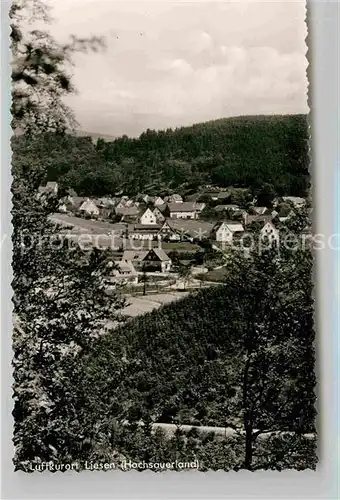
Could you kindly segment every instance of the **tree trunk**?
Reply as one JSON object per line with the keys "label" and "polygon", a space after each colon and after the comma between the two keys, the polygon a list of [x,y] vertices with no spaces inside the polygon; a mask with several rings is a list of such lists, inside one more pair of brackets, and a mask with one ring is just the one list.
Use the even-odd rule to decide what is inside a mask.
{"label": "tree trunk", "polygon": [[246,434],[245,439],[246,437],[245,450],[245,457],[244,466],[246,469],[251,470],[252,466],[253,451],[252,440],[252,433],[253,435],[252,429],[252,425],[248,424],[246,424]]}
{"label": "tree trunk", "polygon": [[249,407],[249,403],[248,393],[250,381],[249,380],[249,373],[251,361],[251,351],[248,345],[247,354],[247,358],[244,369],[243,380],[243,408],[244,414],[243,421],[245,433],[245,454],[244,467],[249,470],[251,470],[252,458],[252,451],[253,453],[252,444],[252,416]]}
{"label": "tree trunk", "polygon": [[143,296],[147,295],[146,294],[146,285],[147,279],[146,272],[144,272],[143,275]]}

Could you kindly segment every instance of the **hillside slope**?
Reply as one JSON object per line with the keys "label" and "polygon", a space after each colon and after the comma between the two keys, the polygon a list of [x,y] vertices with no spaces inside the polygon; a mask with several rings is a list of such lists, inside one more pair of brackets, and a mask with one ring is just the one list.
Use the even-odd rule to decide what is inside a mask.
{"label": "hillside slope", "polygon": [[16,138],[21,157],[29,154],[48,167],[47,176],[49,180],[58,180],[66,186],[74,188],[79,194],[88,195],[112,194],[120,189],[132,195],[142,191],[152,194],[176,191],[188,193],[205,184],[214,184],[222,187],[231,186],[246,187],[255,193],[264,183],[271,184],[278,195],[291,195],[304,196],[309,186],[308,127],[305,115],[246,116],[217,120],[182,128],[157,131],[148,130],[138,138],[123,137],[110,141],[99,138],[95,144],[91,138],[70,136],[62,137],[39,137],[27,143],[23,137]]}
{"label": "hillside slope", "polygon": [[[201,291],[139,317],[101,340],[90,357],[86,370],[89,378],[87,385],[95,403],[95,410],[100,415],[110,415],[132,421],[149,418],[159,422],[173,422],[180,421],[184,424],[223,426],[227,425],[238,426],[242,424],[242,403],[240,396],[245,358],[244,342],[249,328],[248,314],[243,309],[245,305],[235,299],[235,291],[228,286],[221,286]],[[281,411],[282,426],[289,425],[289,431],[297,426],[307,432],[313,429],[313,359],[311,355],[311,333],[307,325],[301,319],[302,309],[295,305],[293,311],[288,303],[283,314],[294,315],[291,320],[298,330],[291,329],[288,322],[283,326],[278,313],[272,317],[270,330],[278,334],[275,351],[267,353],[266,362],[271,365],[274,387],[267,381],[267,388],[277,400],[273,401],[269,409],[265,406],[259,409],[258,422],[282,403],[281,398],[285,391],[278,386],[282,383],[288,388],[294,380],[294,399],[286,404],[285,412]],[[278,352],[285,353],[285,362],[277,361]],[[287,348],[293,341],[296,345],[286,354]],[[253,389],[257,395],[260,386]],[[296,373],[296,366],[300,366],[300,372]]]}

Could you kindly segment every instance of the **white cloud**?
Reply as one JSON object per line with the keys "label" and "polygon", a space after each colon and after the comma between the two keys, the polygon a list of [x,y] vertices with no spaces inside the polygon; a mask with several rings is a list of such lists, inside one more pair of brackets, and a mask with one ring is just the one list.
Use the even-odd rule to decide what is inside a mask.
{"label": "white cloud", "polygon": [[144,1],[119,3],[115,0],[88,0],[80,4],[78,0],[54,0],[59,21],[52,29],[60,39],[67,32],[81,35],[100,34],[107,35],[108,49],[103,55],[77,55],[75,59],[74,81],[79,90],[78,95],[69,97],[68,101],[75,111],[83,129],[111,134],[139,134],[146,128],[166,128],[226,116],[246,114],[307,112],[305,43],[306,29],[304,22],[305,12],[304,2],[257,2],[253,1],[223,2],[174,2],[170,0],[153,2]]}

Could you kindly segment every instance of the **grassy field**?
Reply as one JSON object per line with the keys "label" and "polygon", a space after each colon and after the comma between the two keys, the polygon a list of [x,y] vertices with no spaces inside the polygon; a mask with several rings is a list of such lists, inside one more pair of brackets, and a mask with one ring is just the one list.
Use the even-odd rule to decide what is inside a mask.
{"label": "grassy field", "polygon": [[127,306],[120,312],[125,316],[132,317],[136,317],[151,311],[160,307],[165,304],[184,298],[189,292],[174,292],[172,293],[155,293],[150,295],[135,297],[137,296],[131,296],[127,297]]}
{"label": "grassy field", "polygon": [[191,252],[195,253],[201,249],[198,245],[188,242],[163,242],[162,244],[162,248],[163,248],[165,252],[166,250],[170,251],[170,250],[174,251],[175,250],[179,252]]}

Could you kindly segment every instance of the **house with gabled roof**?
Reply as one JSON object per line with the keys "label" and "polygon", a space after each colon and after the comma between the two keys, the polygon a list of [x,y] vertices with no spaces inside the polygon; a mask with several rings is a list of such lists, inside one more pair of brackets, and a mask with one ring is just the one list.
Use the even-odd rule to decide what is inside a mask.
{"label": "house with gabled roof", "polygon": [[87,198],[81,205],[80,204],[79,211],[85,213],[89,215],[99,215],[100,211],[98,207],[96,205],[91,199]]}
{"label": "house with gabled roof", "polygon": [[125,250],[123,254],[122,261],[131,262],[137,270],[141,271],[150,272],[169,272],[171,268],[172,261],[162,248],[154,248],[147,250]]}
{"label": "house with gabled roof", "polygon": [[236,237],[241,237],[244,233],[244,228],[242,224],[230,221],[231,222],[218,222],[213,229],[213,234],[215,237],[216,241],[220,242],[229,243],[231,244]]}
{"label": "house with gabled roof", "polygon": [[44,195],[54,195],[54,196],[58,194],[58,191],[59,187],[57,182],[55,181],[50,181],[43,185],[39,186],[38,191],[38,197],[40,197]]}
{"label": "house with gabled roof", "polygon": [[168,203],[168,207],[170,215],[170,218],[181,219],[198,219],[205,206],[205,203],[191,202],[185,202],[179,203],[173,202],[175,203]]}
{"label": "house with gabled roof", "polygon": [[202,193],[203,195],[208,197],[213,201],[221,201],[221,202],[225,201],[230,198],[230,192],[228,191],[222,191],[216,190],[214,191],[205,191]]}
{"label": "house with gabled roof", "polygon": [[263,215],[268,211],[267,207],[262,207],[254,206],[253,209],[254,212],[259,215]]}
{"label": "house with gabled roof", "polygon": [[211,232],[214,226],[212,222],[199,219],[180,219],[169,219],[166,221],[174,231],[181,235],[181,240],[192,241],[201,241],[210,239]]}
{"label": "house with gabled roof", "polygon": [[156,215],[152,212],[150,208],[147,208],[140,218],[140,224],[150,225],[154,225],[157,224],[157,220]]}
{"label": "house with gabled roof", "polygon": [[115,206],[118,208],[128,207],[133,205],[133,200],[132,200],[126,195],[124,195],[117,199]]}
{"label": "house with gabled roof", "polygon": [[80,209],[79,208],[87,198],[86,197],[72,196],[68,196],[62,200],[66,205],[68,209],[68,211],[76,210]]}
{"label": "house with gabled roof", "polygon": [[264,225],[260,231],[261,237],[262,240],[277,245],[279,242],[280,236],[279,231],[275,226],[272,221],[267,221]]}
{"label": "house with gabled roof", "polygon": [[280,197],[277,197],[273,202],[273,206],[276,207],[281,204],[283,203],[292,205],[297,208],[301,208],[302,207],[306,204],[306,200],[305,199],[301,197],[291,196],[284,196]]}
{"label": "house with gabled roof", "polygon": [[[147,194],[146,195],[142,195],[142,199],[139,201],[141,201],[147,205],[153,205],[155,204],[155,200],[159,197],[157,196],[155,196]],[[162,204],[161,202],[160,204]],[[164,201],[163,202],[164,204]]]}
{"label": "house with gabled roof", "polygon": [[153,214],[155,215],[157,223],[161,223],[165,221],[165,219],[166,219],[161,210],[157,207],[155,207],[154,211],[153,209]]}
{"label": "house with gabled roof", "polygon": [[159,230],[157,236],[159,240],[172,241],[181,241],[182,237],[182,236],[181,232],[172,227],[172,223],[169,221],[165,220],[163,224]]}
{"label": "house with gabled roof", "polygon": [[297,208],[301,208],[306,204],[306,200],[305,199],[301,197],[291,196],[283,196],[282,199],[284,203],[289,203],[293,204],[293,206]]}
{"label": "house with gabled roof", "polygon": [[280,221],[279,217],[276,215],[248,215],[245,224],[245,230],[250,231],[257,228],[260,233],[261,240],[265,241],[274,242],[278,243],[280,235],[279,231]]}
{"label": "house with gabled roof", "polygon": [[243,217],[245,227],[253,225],[255,223],[262,224],[262,225],[269,221],[271,221],[274,217],[274,216],[270,214],[266,215],[251,215],[246,212],[244,212]]}
{"label": "house with gabled roof", "polygon": [[157,195],[153,201],[154,206],[156,207],[164,204],[164,200],[159,196],[158,197]]}
{"label": "house with gabled roof", "polygon": [[117,204],[116,204],[115,208],[118,209],[125,208],[126,206],[126,200],[122,198],[121,198]]}
{"label": "house with gabled roof", "polygon": [[125,261],[115,261],[112,266],[112,269],[110,270],[108,282],[115,283],[122,284],[129,283],[138,284],[138,274],[131,261]]}

